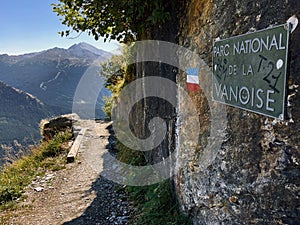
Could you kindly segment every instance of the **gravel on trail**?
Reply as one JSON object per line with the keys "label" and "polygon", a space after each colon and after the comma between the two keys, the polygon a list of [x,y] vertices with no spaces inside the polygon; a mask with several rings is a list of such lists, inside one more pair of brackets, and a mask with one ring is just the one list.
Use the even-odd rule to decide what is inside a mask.
{"label": "gravel on trail", "polygon": [[88,224],[98,225],[129,224],[130,215],[133,213],[133,208],[129,202],[123,187],[101,176],[101,171],[96,171],[88,158],[94,158],[94,163],[98,163],[97,168],[103,167],[103,162],[101,162],[101,156],[108,153],[111,144],[110,131],[111,123],[102,121],[84,120],[80,120],[75,123],[75,129],[88,128],[81,143],[77,158],[74,163],[67,164],[65,169],[59,171],[46,173],[44,177],[36,177],[35,181],[25,189],[25,195],[28,196],[26,200],[18,203],[18,207],[10,212],[9,224],[36,225],[53,225],[60,224],[71,225]]}

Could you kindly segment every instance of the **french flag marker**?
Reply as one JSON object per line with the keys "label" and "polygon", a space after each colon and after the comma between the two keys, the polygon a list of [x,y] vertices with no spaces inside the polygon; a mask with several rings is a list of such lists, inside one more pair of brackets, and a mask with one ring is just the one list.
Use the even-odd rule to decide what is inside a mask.
{"label": "french flag marker", "polygon": [[186,70],[187,78],[187,90],[189,91],[196,92],[200,90],[198,74],[198,68],[189,68]]}

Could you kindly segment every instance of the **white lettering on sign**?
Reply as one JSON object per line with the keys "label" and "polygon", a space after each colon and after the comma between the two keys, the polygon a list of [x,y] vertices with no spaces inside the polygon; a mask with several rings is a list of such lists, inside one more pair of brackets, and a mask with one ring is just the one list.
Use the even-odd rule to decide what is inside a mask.
{"label": "white lettering on sign", "polygon": [[266,38],[256,38],[247,40],[239,41],[233,45],[233,55],[240,54],[245,54],[262,52],[263,50],[270,51],[274,49],[279,50],[283,50],[286,48],[283,44],[283,37],[281,32],[280,34],[276,36],[275,33],[272,37],[268,36],[264,37]]}
{"label": "white lettering on sign", "polygon": [[234,101],[243,105],[249,105],[250,103],[251,108],[255,108],[262,109],[263,107],[268,111],[274,112],[274,108],[272,107],[272,103],[276,103],[274,98],[273,100],[271,95],[275,93],[273,90],[269,90],[265,91],[259,88],[260,89],[255,89],[254,87],[250,88],[245,86],[240,87],[238,86],[229,86],[229,87],[225,84],[219,84],[215,83],[215,92],[218,98],[219,98],[225,101],[230,101],[230,102]]}
{"label": "white lettering on sign", "polygon": [[229,51],[230,45],[228,44],[224,45],[224,46],[222,45],[218,47],[214,47],[213,51],[214,55],[215,56],[219,57],[223,56],[227,56],[231,53]]}
{"label": "white lettering on sign", "polygon": [[286,94],[286,76],[288,65],[289,34],[290,34],[289,24],[282,24],[282,25],[255,32],[240,35],[222,40],[218,40],[214,43],[212,55],[213,55],[213,80],[212,84],[213,96],[213,100],[229,105],[261,114],[281,119],[285,118]]}

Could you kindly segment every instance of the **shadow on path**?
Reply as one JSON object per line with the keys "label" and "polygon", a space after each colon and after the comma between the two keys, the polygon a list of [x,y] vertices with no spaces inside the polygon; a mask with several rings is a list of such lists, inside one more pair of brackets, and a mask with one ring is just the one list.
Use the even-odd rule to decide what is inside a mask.
{"label": "shadow on path", "polygon": [[[132,210],[128,202],[127,196],[122,186],[111,181],[103,177],[100,172],[100,174],[96,181],[92,183],[91,189],[87,191],[96,193],[96,197],[90,205],[84,212],[81,216],[68,222],[65,222],[64,225],[94,224],[96,225],[129,224],[129,217],[132,212]],[[99,163],[104,154],[109,154],[116,155],[116,151],[114,148],[114,135],[111,124],[106,128],[109,132],[109,137],[105,136],[100,136],[100,139],[108,139],[108,143],[105,147],[105,152],[102,148],[102,152],[98,155],[93,154],[94,160],[94,162],[98,162],[98,156],[99,158]],[[102,162],[103,169],[104,171],[106,166],[109,167],[109,165],[105,166],[105,162]],[[84,198],[84,193],[81,197]]]}

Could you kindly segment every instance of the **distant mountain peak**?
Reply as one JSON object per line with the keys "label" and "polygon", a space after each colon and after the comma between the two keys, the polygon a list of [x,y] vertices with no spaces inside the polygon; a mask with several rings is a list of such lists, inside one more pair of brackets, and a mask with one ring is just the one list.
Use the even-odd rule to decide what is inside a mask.
{"label": "distant mountain peak", "polygon": [[76,48],[74,47],[87,48],[92,48],[90,47],[94,48],[95,48],[95,47],[85,42],[80,42],[80,43],[72,45],[69,49]]}
{"label": "distant mountain peak", "polygon": [[69,51],[74,53],[85,52],[87,51],[88,52],[92,53],[96,55],[101,56],[106,53],[108,53],[103,50],[101,50],[85,42],[80,42],[80,43],[72,45],[68,50]]}
{"label": "distant mountain peak", "polygon": [[81,58],[93,60],[99,59],[102,61],[107,59],[111,57],[112,55],[112,54],[103,50],[97,48],[89,44],[84,42],[82,42],[73,45],[67,49],[67,52],[72,56],[76,58]]}

